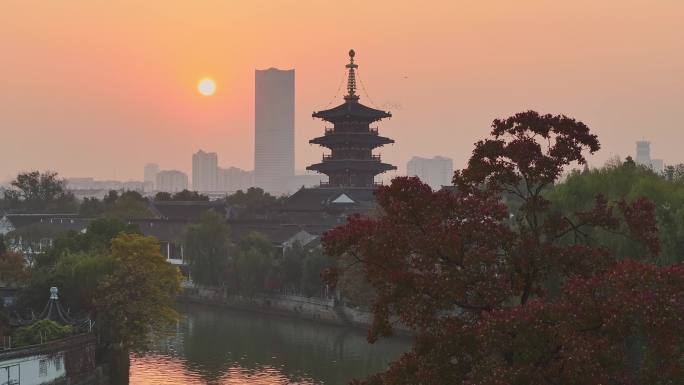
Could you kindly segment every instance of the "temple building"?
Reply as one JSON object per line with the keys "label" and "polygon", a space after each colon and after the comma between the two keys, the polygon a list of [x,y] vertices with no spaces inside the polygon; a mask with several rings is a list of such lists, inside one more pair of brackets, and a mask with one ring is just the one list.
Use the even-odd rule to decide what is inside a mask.
{"label": "temple building", "polygon": [[377,127],[371,127],[372,123],[391,117],[391,113],[371,108],[359,103],[359,97],[356,93],[356,76],[355,71],[358,65],[354,63],[355,50],[349,50],[349,64],[345,65],[348,70],[347,94],[344,98],[344,103],[331,109],[314,112],[312,116],[333,124],[333,128],[326,128],[324,136],[314,138],[308,142],[330,149],[331,153],[323,156],[322,162],[308,166],[306,170],[312,170],[327,175],[329,179],[327,184],[321,185],[329,187],[351,187],[372,188],[375,184],[374,179],[376,175],[392,170],[397,170],[396,166],[382,162],[379,155],[374,155],[373,150],[386,144],[394,143],[394,140],[379,135]]}

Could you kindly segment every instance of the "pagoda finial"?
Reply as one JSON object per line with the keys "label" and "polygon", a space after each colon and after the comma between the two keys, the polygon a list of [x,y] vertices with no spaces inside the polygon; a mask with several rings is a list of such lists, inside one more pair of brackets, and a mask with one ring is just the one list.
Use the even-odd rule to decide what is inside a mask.
{"label": "pagoda finial", "polygon": [[347,101],[356,101],[360,98],[356,93],[356,88],[355,69],[359,67],[354,62],[355,52],[352,48],[349,52],[350,63],[345,66],[349,69],[348,74],[348,82],[347,86],[348,94],[343,98]]}

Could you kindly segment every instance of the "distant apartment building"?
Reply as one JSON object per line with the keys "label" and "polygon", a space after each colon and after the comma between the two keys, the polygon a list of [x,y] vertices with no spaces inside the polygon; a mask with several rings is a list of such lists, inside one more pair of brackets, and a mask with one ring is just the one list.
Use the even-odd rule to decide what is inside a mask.
{"label": "distant apartment building", "polygon": [[144,182],[147,183],[147,186],[151,186],[150,190],[154,190],[156,187],[155,185],[157,173],[160,171],[159,165],[155,163],[149,163],[144,166]]}
{"label": "distant apartment building", "polygon": [[155,183],[157,191],[161,191],[173,193],[188,189],[188,176],[184,173],[180,171],[174,170],[165,170],[157,173]]}
{"label": "distant apartment building", "polygon": [[192,182],[193,190],[206,192],[213,191],[217,191],[218,171],[218,158],[215,152],[208,153],[200,150],[192,156]]}
{"label": "distant apartment building", "polygon": [[137,181],[131,181],[97,180],[91,177],[79,177],[75,178],[66,178],[66,188],[74,194],[78,199],[89,198],[95,198],[102,199],[110,190],[121,191],[136,191],[142,193],[148,192],[153,190],[153,186],[151,182]]}
{"label": "distant apartment building", "polygon": [[78,177],[74,178],[66,178],[66,185],[67,189],[72,190],[119,190],[123,189],[123,182],[119,181],[107,180],[97,180],[91,177]]}
{"label": "distant apartment building", "polygon": [[651,159],[650,142],[648,141],[636,141],[636,152],[635,161],[637,164],[645,166],[652,169],[655,173],[662,173],[664,170],[664,163],[662,159]]}
{"label": "distant apartment building", "polygon": [[232,192],[239,190],[245,190],[254,185],[254,173],[251,171],[247,171],[234,167],[230,167],[226,169],[220,168],[218,170],[217,187],[217,191]]}
{"label": "distant apartment building", "polygon": [[453,166],[453,160],[449,158],[440,156],[436,156],[432,158],[425,158],[414,156],[407,164],[407,176],[417,176],[425,183],[434,189],[439,189],[443,186],[451,185],[454,171]]}
{"label": "distant apartment building", "polygon": [[282,70],[272,68],[265,70],[255,70],[255,160],[254,181],[255,185],[270,193],[281,193],[286,191],[288,182],[294,174],[294,118],[295,106],[294,102],[295,92],[295,70]]}
{"label": "distant apartment building", "polygon": [[141,193],[145,192],[152,191],[151,187],[148,182],[140,181],[127,181],[122,183],[122,189],[125,191],[136,191]]}

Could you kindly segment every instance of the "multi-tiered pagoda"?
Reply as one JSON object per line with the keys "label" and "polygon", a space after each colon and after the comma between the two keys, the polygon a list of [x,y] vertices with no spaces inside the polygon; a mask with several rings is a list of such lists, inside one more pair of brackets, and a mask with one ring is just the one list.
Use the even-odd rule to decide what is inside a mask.
{"label": "multi-tiered pagoda", "polygon": [[308,141],[313,144],[318,144],[331,150],[331,154],[323,156],[322,162],[308,166],[306,170],[312,170],[325,174],[329,177],[328,187],[357,187],[372,188],[374,184],[374,177],[381,173],[392,170],[396,170],[396,166],[382,162],[379,155],[373,155],[373,149],[388,144],[395,143],[391,138],[379,136],[377,128],[369,126],[374,122],[391,117],[391,113],[371,108],[359,103],[359,97],[356,93],[356,76],[355,71],[358,65],[354,63],[355,50],[349,50],[350,63],[346,65],[348,72],[347,94],[344,98],[345,102],[334,108],[313,113],[313,117],[332,123],[333,127],[325,129],[325,135]]}

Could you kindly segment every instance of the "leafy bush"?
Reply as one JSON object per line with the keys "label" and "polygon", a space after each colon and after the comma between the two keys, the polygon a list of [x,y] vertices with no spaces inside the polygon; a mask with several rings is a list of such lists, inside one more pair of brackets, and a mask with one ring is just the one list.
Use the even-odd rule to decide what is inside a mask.
{"label": "leafy bush", "polygon": [[17,347],[34,345],[66,337],[73,333],[73,328],[68,325],[63,326],[51,320],[41,320],[29,326],[23,327],[16,330],[14,338]]}

